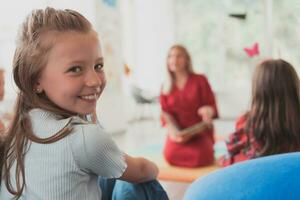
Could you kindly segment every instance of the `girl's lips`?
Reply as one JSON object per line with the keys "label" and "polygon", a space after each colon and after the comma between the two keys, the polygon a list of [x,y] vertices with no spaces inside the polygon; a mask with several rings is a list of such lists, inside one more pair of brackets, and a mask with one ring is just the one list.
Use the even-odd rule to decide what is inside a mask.
{"label": "girl's lips", "polygon": [[93,101],[93,100],[97,100],[100,96],[101,92],[101,88],[100,87],[96,87],[98,88],[94,88],[97,90],[93,93],[92,93],[84,95],[80,95],[79,98],[86,100]]}
{"label": "girl's lips", "polygon": [[100,94],[101,93],[96,93],[92,94],[79,96],[79,98],[86,100],[97,100],[99,98]]}

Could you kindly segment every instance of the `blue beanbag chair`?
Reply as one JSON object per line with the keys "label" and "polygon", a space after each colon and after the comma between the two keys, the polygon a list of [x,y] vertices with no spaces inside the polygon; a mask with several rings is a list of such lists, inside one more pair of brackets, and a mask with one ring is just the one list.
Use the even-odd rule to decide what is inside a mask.
{"label": "blue beanbag chair", "polygon": [[231,166],[216,171],[193,182],[187,190],[184,197],[185,200],[300,200],[300,152],[292,153],[281,154],[259,158],[235,164]]}

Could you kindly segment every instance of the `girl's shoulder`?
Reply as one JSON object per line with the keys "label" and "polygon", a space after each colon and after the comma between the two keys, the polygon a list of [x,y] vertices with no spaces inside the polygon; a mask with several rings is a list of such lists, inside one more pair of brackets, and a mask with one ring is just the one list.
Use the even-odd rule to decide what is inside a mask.
{"label": "girl's shoulder", "polygon": [[248,112],[245,113],[239,117],[237,118],[235,126],[236,130],[243,129],[245,128],[247,122],[248,116]]}
{"label": "girl's shoulder", "polygon": [[33,133],[42,138],[49,137],[57,133],[66,128],[74,128],[75,126],[84,125],[92,125],[92,123],[77,116],[73,116],[68,118],[63,118],[60,116],[52,112],[41,109],[34,109],[29,112],[29,114]]}
{"label": "girl's shoulder", "polygon": [[80,169],[86,172],[91,173],[110,178],[117,178],[121,176],[126,168],[126,163],[124,159],[124,153],[120,150],[112,139],[110,134],[106,133],[100,125],[83,119],[77,116],[73,116],[68,118],[63,119],[53,113],[39,109],[34,109],[29,113],[31,120],[33,132],[39,137],[50,137],[66,127],[70,127],[72,131],[69,135],[52,144],[57,148],[63,149],[65,151],[71,153],[73,160]]}

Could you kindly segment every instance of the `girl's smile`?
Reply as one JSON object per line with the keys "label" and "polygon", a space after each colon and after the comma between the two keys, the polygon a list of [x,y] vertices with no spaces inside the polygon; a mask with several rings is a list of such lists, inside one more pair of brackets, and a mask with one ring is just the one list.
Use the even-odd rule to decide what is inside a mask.
{"label": "girl's smile", "polygon": [[94,93],[92,93],[88,94],[77,96],[83,100],[87,101],[88,102],[92,103],[98,100],[99,96],[100,98],[101,90],[99,86]]}

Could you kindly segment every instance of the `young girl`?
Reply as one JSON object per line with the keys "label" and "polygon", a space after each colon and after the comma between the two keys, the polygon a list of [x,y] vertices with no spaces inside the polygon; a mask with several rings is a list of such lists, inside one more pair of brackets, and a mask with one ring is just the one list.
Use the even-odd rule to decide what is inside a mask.
{"label": "young girl", "polygon": [[253,76],[252,89],[252,102],[251,109],[237,121],[236,130],[229,138],[227,142],[227,146],[229,154],[220,159],[221,165],[226,166],[238,162],[258,157],[276,154],[296,151],[300,151],[300,93],[299,79],[296,72],[290,63],[280,59],[276,60],[271,59],[262,62],[257,66]]}
{"label": "young girl", "polygon": [[212,119],[218,116],[218,113],[214,95],[208,82],[204,75],[196,74],[193,71],[190,55],[184,47],[179,45],[173,45],[169,51],[167,61],[167,68],[169,80],[163,85],[160,101],[162,110],[162,118],[167,128],[168,135],[164,150],[165,159],[172,165],[188,167],[197,167],[212,164],[214,161],[214,150],[213,152],[214,139],[212,125],[210,129],[201,133],[199,132],[182,134],[182,130],[203,121],[211,124]]}
{"label": "young girl", "polygon": [[[143,158],[134,158],[120,151],[108,134],[104,133],[100,126],[95,123],[95,116],[96,103],[102,92],[106,83],[103,68],[103,59],[98,38],[89,21],[76,11],[68,10],[57,10],[50,7],[43,10],[35,10],[27,18],[23,24],[13,60],[13,76],[16,84],[20,90],[18,95],[14,118],[8,131],[8,136],[5,141],[4,152],[2,162],[2,179],[0,195],[0,199],[11,199],[15,197],[23,199],[80,200],[88,199],[99,200],[103,195],[110,196],[104,190],[102,194],[98,183],[98,176],[108,178],[118,178],[129,182],[140,183],[156,179],[158,169],[155,164]],[[155,198],[157,194],[163,199],[167,199],[163,190],[159,186],[157,182],[149,182],[158,189],[153,191],[149,198]],[[89,120],[91,113],[94,113],[93,121]]]}

